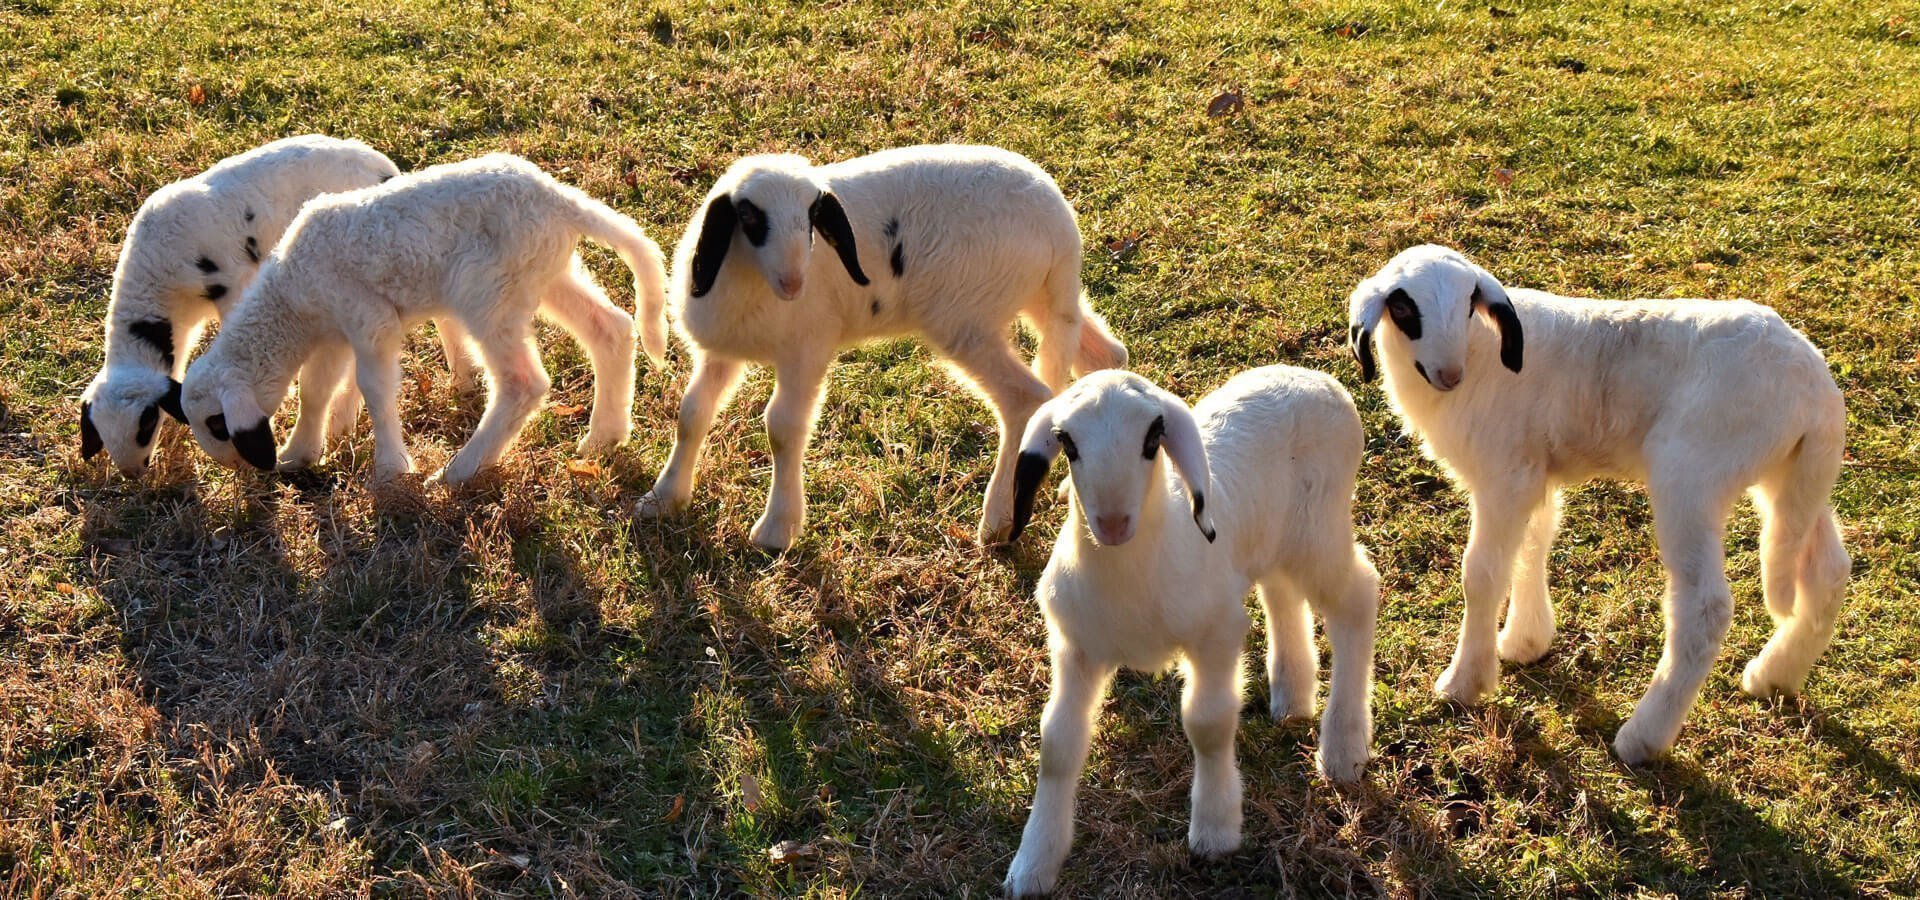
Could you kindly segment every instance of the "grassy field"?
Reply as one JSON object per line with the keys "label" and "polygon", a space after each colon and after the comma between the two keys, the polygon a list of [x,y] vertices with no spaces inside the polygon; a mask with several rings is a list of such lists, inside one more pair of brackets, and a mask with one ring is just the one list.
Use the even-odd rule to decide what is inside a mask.
{"label": "grassy field", "polygon": [[[478,490],[370,489],[365,431],[312,483],[219,470],[171,428],[159,468],[137,484],[77,458],[76,397],[101,360],[99,322],[124,226],[150,190],[263,140],[313,130],[366,139],[408,168],[511,149],[626,211],[670,245],[714,175],[739,153],[790,149],[826,160],[927,140],[995,142],[1053,171],[1082,216],[1089,288],[1146,375],[1192,399],[1244,367],[1284,361],[1334,372],[1352,388],[1371,435],[1358,498],[1361,530],[1385,577],[1376,680],[1377,756],[1362,787],[1338,791],[1312,775],[1313,728],[1265,721],[1265,685],[1251,687],[1238,746],[1247,780],[1247,846],[1224,863],[1194,863],[1183,848],[1189,763],[1172,677],[1123,675],[1102,717],[1063,887],[1079,896],[1461,895],[1896,896],[1920,893],[1920,500],[1918,139],[1920,10],[1907,3],[1606,3],[872,2],[625,6],[577,2],[135,4],[0,0],[0,888],[6,896],[346,894],[977,896],[992,892],[1015,848],[1033,781],[1047,661],[1031,590],[1062,510],[1044,502],[1039,530],[1013,553],[983,553],[970,542],[993,447],[988,411],[906,341],[852,352],[837,371],[812,454],[808,535],[780,559],[746,547],[768,478],[761,374],[723,420],[689,519],[637,525],[627,513],[664,458],[687,358],[641,373],[636,440],[595,473],[566,466],[591,390],[583,355],[548,332],[556,395],[503,471]],[[1432,697],[1457,627],[1465,505],[1403,434],[1342,348],[1346,292],[1396,249],[1428,239],[1459,245],[1515,284],[1592,295],[1749,297],[1772,305],[1826,349],[1851,407],[1849,462],[1836,497],[1856,569],[1839,636],[1799,701],[1758,703],[1737,691],[1737,669],[1764,641],[1752,512],[1739,510],[1729,538],[1737,613],[1725,652],[1671,760],[1634,771],[1605,749],[1659,656],[1661,582],[1643,493],[1611,485],[1574,491],[1552,567],[1562,635],[1542,663],[1508,670],[1495,703],[1466,711]],[[404,408],[421,467],[436,468],[477,419],[423,336]],[[597,249],[593,260],[622,299],[627,278]],[[1242,101],[1216,118],[1208,104],[1228,90]]]}

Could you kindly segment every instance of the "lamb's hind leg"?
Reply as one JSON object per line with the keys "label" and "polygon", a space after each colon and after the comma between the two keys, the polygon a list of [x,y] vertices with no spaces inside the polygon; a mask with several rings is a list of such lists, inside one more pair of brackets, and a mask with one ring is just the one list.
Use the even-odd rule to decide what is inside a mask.
{"label": "lamb's hind leg", "polygon": [[1695,483],[1649,484],[1661,560],[1669,575],[1664,604],[1666,636],[1665,646],[1652,683],[1631,717],[1618,732],[1613,746],[1618,756],[1629,765],[1644,763],[1670,749],[1716,657],[1731,621],[1732,601],[1725,573],[1724,523],[1733,495]]}
{"label": "lamb's hind leg", "polygon": [[1045,384],[1021,362],[1006,342],[983,338],[958,343],[943,349],[953,364],[985,394],[994,408],[1000,435],[997,457],[986,490],[981,519],[977,529],[977,539],[983,547],[1004,541],[1011,529],[1013,514],[1014,475],[1018,460],[1020,442],[1032,413],[1052,395]]}
{"label": "lamb's hind leg", "polygon": [[1515,568],[1505,622],[1498,636],[1498,651],[1501,659],[1522,664],[1534,662],[1544,655],[1551,646],[1555,630],[1554,615],[1549,601],[1547,564],[1549,553],[1560,523],[1561,501],[1559,491],[1554,491],[1546,502],[1534,509]]}
{"label": "lamb's hind leg", "polygon": [[611,303],[575,257],[572,269],[554,280],[542,301],[542,311],[573,335],[587,352],[594,370],[595,395],[587,435],[579,442],[578,452],[585,454],[603,452],[622,444],[630,437],[635,374],[635,342],[632,317]]}
{"label": "lamb's hind leg", "polygon": [[1837,461],[1797,460],[1794,465],[1763,479],[1755,496],[1762,513],[1761,562],[1766,604],[1776,627],[1773,636],[1743,671],[1742,688],[1755,696],[1799,693],[1813,664],[1831,642],[1851,566],[1827,500],[1838,466]]}
{"label": "lamb's hind leg", "polygon": [[434,479],[452,485],[468,481],[481,471],[497,463],[545,398],[551,383],[527,326],[524,322],[518,327],[502,327],[496,333],[478,338],[478,349],[488,373],[489,395],[487,406],[472,436]]}

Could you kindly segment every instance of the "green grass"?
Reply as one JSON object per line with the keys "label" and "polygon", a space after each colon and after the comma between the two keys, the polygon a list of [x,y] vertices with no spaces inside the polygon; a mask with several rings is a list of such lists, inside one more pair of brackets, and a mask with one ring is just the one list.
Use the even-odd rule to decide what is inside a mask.
{"label": "green grass", "polygon": [[[852,352],[837,371],[811,455],[808,535],[779,560],[745,549],[767,480],[761,375],[722,421],[690,518],[638,525],[626,513],[664,457],[687,361],[642,370],[636,439],[593,477],[565,471],[584,418],[544,415],[490,486],[458,493],[367,486],[365,433],[335,458],[320,489],[217,469],[171,429],[160,470],[133,484],[76,458],[75,398],[100,361],[99,319],[125,224],[149,191],[259,142],[308,129],[365,139],[411,168],[504,148],[525,155],[673,240],[712,178],[739,153],[792,149],[826,161],[898,144],[950,140],[1001,143],[1052,170],[1082,216],[1089,288],[1147,376],[1192,399],[1244,367],[1283,361],[1333,371],[1352,388],[1371,435],[1358,498],[1361,530],[1385,576],[1376,687],[1377,756],[1362,787],[1337,791],[1311,774],[1312,728],[1264,721],[1265,686],[1252,688],[1238,746],[1247,781],[1247,847],[1223,863],[1193,863],[1183,849],[1189,764],[1173,678],[1123,675],[1102,715],[1064,886],[1076,895],[1910,895],[1920,891],[1920,496],[1917,132],[1920,13],[1874,4],[1521,3],[869,2],[626,7],[516,2],[136,5],[0,0],[0,559],[0,891],[11,895],[630,894],[986,895],[1005,872],[1031,791],[1046,672],[1043,629],[1029,595],[1060,509],[1014,554],[982,554],[969,541],[993,447],[986,410],[905,341]],[[1397,248],[1429,239],[1463,247],[1514,284],[1589,295],[1749,297],[1772,305],[1826,349],[1851,405],[1850,460],[1836,497],[1856,571],[1838,638],[1798,702],[1759,703],[1739,693],[1734,674],[1765,639],[1751,511],[1737,513],[1729,540],[1738,613],[1725,652],[1670,761],[1630,771],[1605,750],[1658,659],[1661,585],[1643,493],[1610,485],[1574,491],[1551,571],[1563,632],[1544,662],[1506,671],[1498,701],[1463,711],[1431,696],[1457,626],[1465,505],[1395,425],[1376,385],[1361,385],[1341,343],[1346,292]],[[405,411],[422,468],[437,467],[476,419],[421,339]],[[591,382],[578,349],[548,334],[556,403],[586,403]],[[1446,797],[1480,784],[1485,800],[1460,834],[1439,820]],[[1209,99],[1240,89],[1245,111],[1213,120]],[[817,851],[790,866],[765,852],[786,839]],[[1134,254],[1110,259],[1106,241],[1144,231]]]}

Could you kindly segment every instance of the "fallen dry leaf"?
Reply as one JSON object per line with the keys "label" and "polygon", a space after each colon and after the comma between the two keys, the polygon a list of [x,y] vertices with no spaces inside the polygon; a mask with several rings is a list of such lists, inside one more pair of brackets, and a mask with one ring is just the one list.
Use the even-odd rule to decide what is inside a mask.
{"label": "fallen dry leaf", "polygon": [[1717,267],[1714,264],[1706,262],[1697,262],[1691,265],[1692,271],[1703,273],[1709,273],[1716,271]]}
{"label": "fallen dry leaf", "polygon": [[757,812],[762,803],[762,797],[757,778],[750,772],[743,772],[740,783],[740,788],[743,806],[747,812]]}
{"label": "fallen dry leaf", "polygon": [[669,824],[677,821],[683,813],[685,806],[685,799],[684,794],[677,794],[673,799],[671,806],[667,813],[662,817],[662,821]]}
{"label": "fallen dry leaf", "polygon": [[586,459],[569,459],[566,465],[569,474],[579,477],[588,478],[599,477],[602,473],[602,468],[597,461]]}
{"label": "fallen dry leaf", "polygon": [[557,404],[549,407],[549,411],[555,416],[565,418],[573,417],[578,415],[585,411],[585,407],[580,405],[564,404]]}
{"label": "fallen dry leaf", "polygon": [[206,92],[201,84],[195,83],[188,89],[187,96],[187,100],[191,105],[196,107],[204,105],[207,99]]}
{"label": "fallen dry leaf", "polygon": [[779,864],[793,864],[803,860],[812,858],[818,855],[818,849],[811,843],[804,843],[790,839],[781,841],[768,849],[767,853],[770,861]]}
{"label": "fallen dry leaf", "polygon": [[1513,169],[1507,168],[1498,168],[1493,173],[1493,179],[1498,186],[1502,189],[1508,189],[1512,184],[1515,177],[1515,173]]}
{"label": "fallen dry leaf", "polygon": [[1146,235],[1145,231],[1136,231],[1130,235],[1112,239],[1107,242],[1107,247],[1111,261],[1116,262],[1121,262],[1132,255]]}
{"label": "fallen dry leaf", "polygon": [[1241,92],[1237,89],[1230,89],[1221,93],[1213,98],[1207,106],[1207,113],[1210,118],[1220,118],[1242,112],[1245,108],[1245,101]]}

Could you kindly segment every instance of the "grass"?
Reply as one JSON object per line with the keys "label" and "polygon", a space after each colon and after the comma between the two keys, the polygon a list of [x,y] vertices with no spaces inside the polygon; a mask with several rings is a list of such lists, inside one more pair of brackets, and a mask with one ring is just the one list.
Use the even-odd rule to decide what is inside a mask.
{"label": "grass", "polygon": [[[1102,716],[1064,886],[1077,895],[1901,896],[1920,892],[1920,531],[1915,188],[1920,56],[1911,9],[1863,3],[1598,3],[868,2],[629,6],[500,2],[150,5],[0,0],[0,604],[0,890],[10,895],[987,895],[1010,861],[1032,785],[1047,664],[1031,589],[1060,510],[1013,554],[982,554],[969,541],[993,447],[985,410],[906,341],[849,353],[836,373],[812,453],[809,531],[777,560],[745,549],[767,478],[760,375],[723,420],[689,519],[636,525],[626,513],[664,457],[686,364],[642,369],[636,440],[593,475],[564,466],[584,417],[545,413],[496,479],[462,493],[368,486],[364,433],[311,486],[217,469],[171,429],[159,469],[135,484],[76,458],[75,398],[100,361],[99,318],[124,225],[152,189],[264,140],[312,129],[369,140],[409,168],[500,149],[521,153],[674,239],[712,177],[739,153],[790,148],[826,160],[916,141],[983,141],[1018,149],[1054,172],[1083,218],[1090,289],[1147,375],[1191,399],[1243,367],[1288,361],[1346,379],[1370,430],[1358,515],[1385,578],[1378,668],[1376,757],[1363,787],[1337,791],[1311,775],[1312,728],[1270,724],[1255,686],[1237,745],[1248,781],[1246,849],[1220,864],[1193,863],[1183,849],[1188,761],[1172,678],[1124,675]],[[1627,770],[1604,746],[1650,677],[1659,650],[1661,581],[1642,492],[1604,484],[1573,492],[1551,570],[1564,630],[1547,660],[1506,672],[1498,701],[1463,711],[1431,696],[1457,626],[1465,505],[1395,425],[1376,386],[1360,384],[1341,344],[1345,293],[1395,249],[1427,239],[1460,245],[1517,284],[1589,295],[1747,297],[1771,304],[1825,348],[1851,405],[1850,460],[1836,497],[1856,571],[1838,638],[1799,701],[1760,703],[1739,694],[1734,674],[1765,638],[1751,511],[1737,512],[1729,539],[1738,613],[1724,654],[1671,760]],[[439,465],[476,420],[422,339],[405,408],[422,467]],[[583,357],[549,334],[557,405],[591,396]],[[1213,119],[1208,102],[1237,89],[1245,108]],[[1144,232],[1132,254],[1103,253],[1106,242]],[[800,858],[776,863],[766,851],[790,839]]]}

